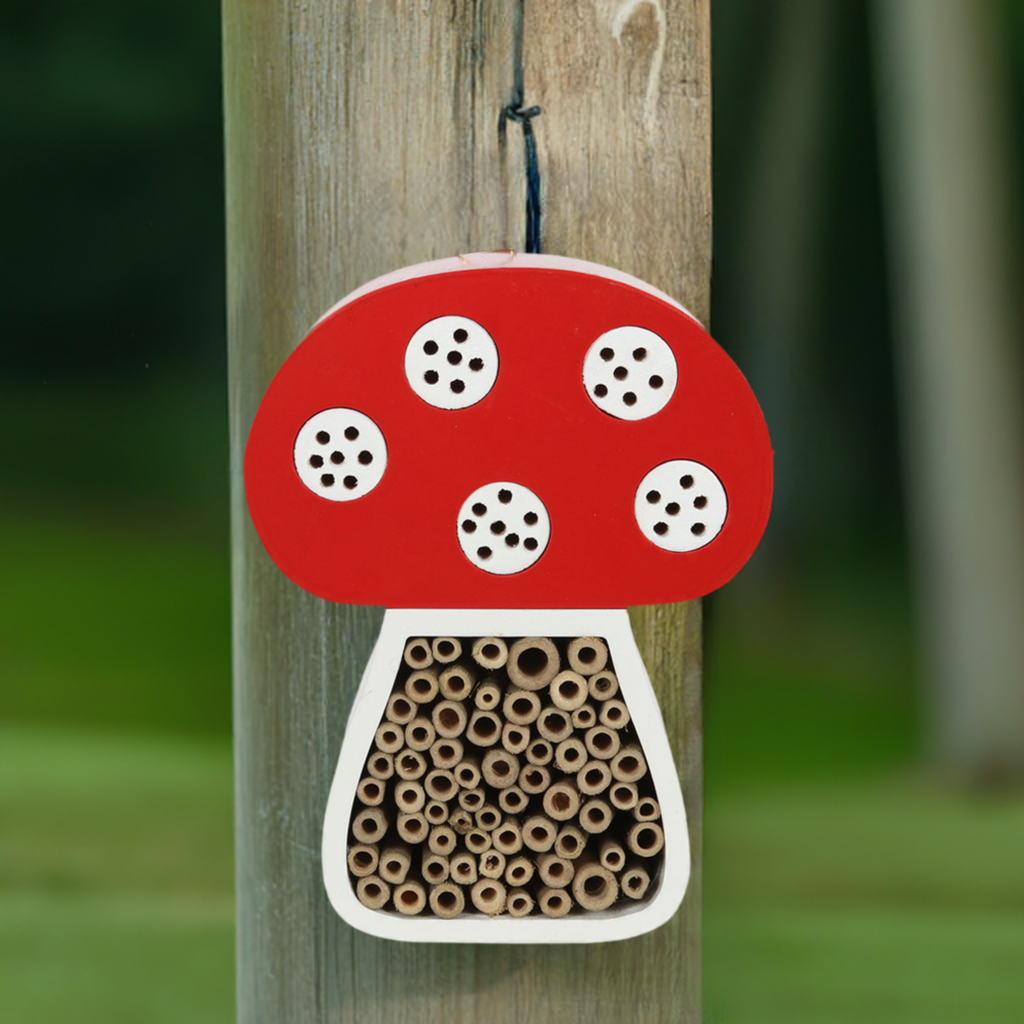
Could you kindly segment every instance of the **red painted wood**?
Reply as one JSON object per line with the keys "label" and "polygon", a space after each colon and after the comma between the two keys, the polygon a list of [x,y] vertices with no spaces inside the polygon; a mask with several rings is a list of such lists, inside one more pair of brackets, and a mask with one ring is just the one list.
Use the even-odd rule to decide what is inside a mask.
{"label": "red painted wood", "polygon": [[[344,305],[318,324],[283,365],[266,393],[250,431],[245,462],[246,492],[254,524],[273,561],[298,585],[330,601],[399,607],[620,607],[685,600],[706,594],[731,578],[750,556],[766,527],[772,492],[772,450],[760,408],[739,369],[694,320],[674,305],[637,288],[593,274],[514,265],[425,276],[379,288]],[[582,359],[595,338],[623,324],[645,326],[669,342],[678,361],[679,383],[664,411],[634,423],[610,417],[593,405],[582,385]],[[447,314],[465,315],[485,326],[497,345],[500,366],[495,386],[481,402],[464,410],[437,409],[416,396],[405,377],[404,360],[409,337],[426,321]],[[303,486],[292,463],[295,436],[310,415],[330,407],[353,407],[375,420],[388,444],[388,466],[379,486],[353,501],[327,501]],[[552,519],[550,544],[535,565],[512,576],[495,576],[472,565],[459,548],[457,514],[464,499],[481,484],[501,480],[521,483],[541,496]],[[729,513],[719,537],[695,552],[664,551],[643,537],[633,515],[634,492],[647,471],[665,461],[682,458],[703,462],[719,476],[728,494]]]}

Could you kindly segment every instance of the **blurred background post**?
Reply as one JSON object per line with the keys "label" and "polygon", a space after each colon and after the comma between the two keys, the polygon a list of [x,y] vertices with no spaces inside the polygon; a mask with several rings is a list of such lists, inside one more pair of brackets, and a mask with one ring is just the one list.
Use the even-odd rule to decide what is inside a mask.
{"label": "blurred background post", "polygon": [[[1006,0],[713,0],[715,256],[713,331],[750,377],[773,431],[779,469],[777,510],[755,561],[707,605],[705,999],[707,1019],[737,1022],[1019,1022],[1024,1016],[1019,954],[1024,947],[1022,660],[1021,203],[1024,126],[1024,3]],[[87,6],[50,0],[5,11],[0,26],[5,143],[0,160],[4,324],[0,408],[6,442],[0,466],[0,1016],[4,1021],[229,1022],[234,1013],[224,237],[219,9],[212,0],[100,0]]]}

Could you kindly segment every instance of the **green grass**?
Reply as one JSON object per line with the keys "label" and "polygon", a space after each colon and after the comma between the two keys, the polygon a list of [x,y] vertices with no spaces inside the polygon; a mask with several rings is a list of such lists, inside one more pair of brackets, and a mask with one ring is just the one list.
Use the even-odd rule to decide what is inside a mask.
{"label": "green grass", "polygon": [[6,1024],[46,1024],[74,1020],[91,1024],[228,1024],[233,1018],[233,923],[230,746],[224,741],[143,738],[112,734],[5,727],[0,730],[0,1016]]}
{"label": "green grass", "polygon": [[[1024,798],[972,798],[927,784],[910,771],[918,741],[905,587],[881,570],[867,570],[773,592],[746,584],[729,586],[714,608],[707,694],[705,952],[707,1020],[732,1024],[1017,1024],[1024,1019]],[[110,525],[6,515],[0,521],[0,550],[6,585],[0,593],[0,961],[0,1019],[3,1023],[226,1024],[233,1019],[233,945],[231,761],[227,729],[229,688],[227,566],[224,550],[178,532],[126,530]]]}

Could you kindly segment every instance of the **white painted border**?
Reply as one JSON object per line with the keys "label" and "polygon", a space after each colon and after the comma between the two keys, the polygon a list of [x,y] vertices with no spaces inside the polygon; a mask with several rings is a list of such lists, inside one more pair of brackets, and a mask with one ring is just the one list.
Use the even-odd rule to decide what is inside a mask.
{"label": "white painted border", "polygon": [[396,270],[376,278],[359,287],[342,299],[319,318],[318,323],[349,303],[371,292],[397,283],[431,275],[478,269],[496,269],[512,267],[549,269],[587,274],[622,283],[656,297],[679,309],[700,325],[699,320],[675,299],[644,281],[616,269],[592,262],[565,257],[542,254],[523,254],[500,250],[495,252],[483,252],[442,259],[418,264]]}
{"label": "white painted border", "polygon": [[[322,852],[325,887],[333,907],[350,926],[374,936],[401,941],[495,943],[591,943],[624,940],[650,931],[670,920],[682,901],[690,874],[690,852],[685,811],[675,766],[658,703],[635,642],[626,610],[501,610],[389,609],[354,702],[325,811]],[[430,916],[405,917],[397,913],[370,910],[357,900],[347,870],[348,827],[354,797],[366,757],[400,666],[407,637],[420,636],[601,636],[607,640],[622,692],[647,760],[661,808],[666,843],[661,875],[645,901],[611,911],[573,914],[557,920],[540,916],[515,919],[506,914],[491,919],[471,914],[450,921]]]}

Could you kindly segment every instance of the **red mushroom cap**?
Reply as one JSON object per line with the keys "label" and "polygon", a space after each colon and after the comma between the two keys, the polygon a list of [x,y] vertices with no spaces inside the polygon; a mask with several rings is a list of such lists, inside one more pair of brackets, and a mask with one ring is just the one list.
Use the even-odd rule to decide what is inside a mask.
{"label": "red mushroom cap", "polygon": [[[766,426],[754,396],[736,365],[681,306],[635,279],[599,266],[551,257],[519,257],[495,267],[445,260],[384,278],[354,293],[319,322],[278,371],[255,416],[244,461],[247,498],[255,526],[272,560],[299,586],[327,600],[397,607],[510,608],[567,607],[616,608],[689,599],[706,594],[729,580],[751,555],[767,524],[772,490],[772,453]],[[592,377],[584,384],[584,360],[598,338],[623,326],[644,328],[665,340],[678,367],[678,380],[665,406],[643,419],[623,419],[599,408]],[[414,335],[429,322],[451,316],[469,318],[493,339],[498,361],[492,387],[464,408],[440,408],[419,396],[406,373],[406,354]],[[485,485],[508,481],[534,492],[550,518],[550,534],[527,569],[499,574],[471,561],[460,544],[460,511],[471,494]],[[637,489],[652,470],[678,459],[709,468],[692,493],[718,480],[729,502],[720,530],[697,550],[666,550],[637,520],[643,500]],[[380,430],[374,474],[366,484],[347,478],[356,498],[330,501],[295,451],[300,432],[315,414],[334,409],[355,410]],[[419,393],[432,393],[415,378]]]}

